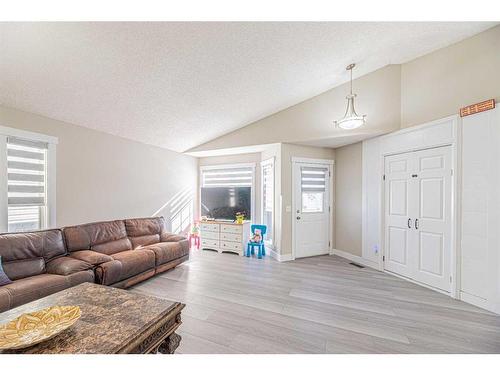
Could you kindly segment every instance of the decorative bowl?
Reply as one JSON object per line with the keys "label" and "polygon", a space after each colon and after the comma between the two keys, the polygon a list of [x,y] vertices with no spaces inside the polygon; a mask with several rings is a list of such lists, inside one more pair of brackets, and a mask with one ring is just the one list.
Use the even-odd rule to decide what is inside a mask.
{"label": "decorative bowl", "polygon": [[24,314],[6,324],[0,326],[0,350],[9,349],[20,349],[28,347],[50,339],[73,325],[81,316],[81,311],[79,306],[53,306],[48,308],[34,312]]}

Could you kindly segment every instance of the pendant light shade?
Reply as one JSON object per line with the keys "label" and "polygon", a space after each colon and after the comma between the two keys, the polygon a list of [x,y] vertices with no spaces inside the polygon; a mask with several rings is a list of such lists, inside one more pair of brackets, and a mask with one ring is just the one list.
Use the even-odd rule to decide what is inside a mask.
{"label": "pendant light shade", "polygon": [[350,82],[350,94],[346,96],[347,102],[347,106],[346,111],[342,119],[334,122],[336,126],[342,129],[349,130],[355,129],[365,124],[366,119],[366,115],[358,115],[355,110],[354,104],[354,100],[356,96],[352,91],[352,70],[355,66],[355,64],[351,64],[345,68],[351,72]]}

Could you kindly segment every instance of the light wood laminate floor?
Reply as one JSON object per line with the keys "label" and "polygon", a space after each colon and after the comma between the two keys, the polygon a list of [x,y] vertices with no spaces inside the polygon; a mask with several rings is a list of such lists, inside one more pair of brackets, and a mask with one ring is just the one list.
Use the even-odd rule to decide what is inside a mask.
{"label": "light wood laminate floor", "polygon": [[177,353],[500,353],[500,316],[398,278],[369,268],[360,269],[349,264],[348,260],[335,256],[321,256],[280,263],[268,257],[262,260],[206,251],[192,251],[190,261],[133,287],[132,291],[183,302],[187,305],[182,314],[183,323],[179,330],[182,341]]}

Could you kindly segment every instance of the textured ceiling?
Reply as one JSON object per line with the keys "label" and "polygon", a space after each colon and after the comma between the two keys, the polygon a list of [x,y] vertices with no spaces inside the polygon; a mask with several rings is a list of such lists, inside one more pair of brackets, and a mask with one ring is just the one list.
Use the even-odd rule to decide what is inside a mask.
{"label": "textured ceiling", "polygon": [[0,24],[0,103],[101,131],[178,151],[184,151],[248,124],[345,82],[344,68],[351,61],[357,62],[356,76],[363,75],[389,64],[398,64],[461,40],[491,27],[491,23],[196,23],[4,23]]}

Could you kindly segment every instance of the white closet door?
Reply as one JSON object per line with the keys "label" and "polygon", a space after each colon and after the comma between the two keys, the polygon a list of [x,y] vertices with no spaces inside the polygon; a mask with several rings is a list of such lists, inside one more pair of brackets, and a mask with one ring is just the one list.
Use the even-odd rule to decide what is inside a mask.
{"label": "white closet door", "polygon": [[451,147],[441,147],[430,149],[385,157],[385,255],[384,268],[390,271],[442,290],[450,291],[451,233]]}
{"label": "white closet door", "polygon": [[384,267],[388,270],[410,278],[413,276],[412,263],[411,259],[412,255],[411,249],[413,232],[412,230],[413,224],[410,213],[416,209],[413,207],[415,200],[410,197],[415,196],[411,182],[411,172],[414,167],[414,156],[410,153],[396,155],[385,157],[385,256]]}
{"label": "white closet door", "polygon": [[417,202],[417,212],[411,217],[415,217],[414,225],[415,237],[415,280],[446,291],[450,291],[451,233],[451,169],[451,147],[447,146],[415,152],[416,162],[416,169],[411,182],[416,185],[417,193],[414,198]]}

